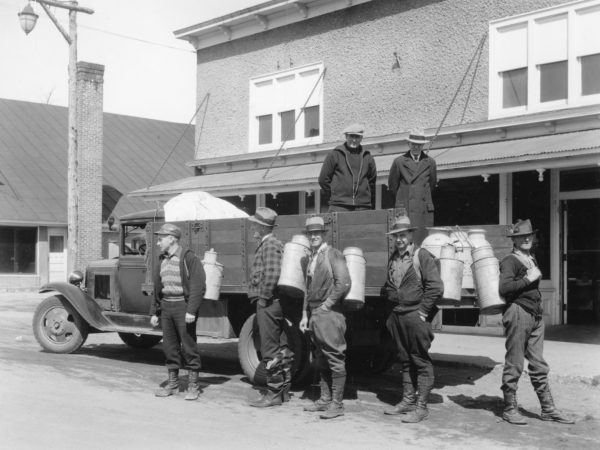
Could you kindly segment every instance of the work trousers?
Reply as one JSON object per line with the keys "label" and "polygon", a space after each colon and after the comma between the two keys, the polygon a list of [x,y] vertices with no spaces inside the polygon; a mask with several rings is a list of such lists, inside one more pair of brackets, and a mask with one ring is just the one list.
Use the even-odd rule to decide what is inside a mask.
{"label": "work trousers", "polygon": [[524,369],[524,357],[529,361],[528,368],[530,379],[536,393],[541,393],[547,391],[549,367],[543,357],[544,327],[543,319],[528,312],[516,303],[512,303],[505,312],[502,319],[506,340],[506,352],[502,380],[502,391],[509,393],[516,392],[519,379]]}
{"label": "work trousers", "polygon": [[386,322],[386,325],[395,342],[398,352],[398,358],[401,364],[403,372],[403,383],[411,382],[414,387],[432,385],[434,378],[433,364],[429,354],[429,350],[434,337],[430,322],[424,321],[420,318],[418,310],[406,312],[400,312],[392,311]]}
{"label": "work trousers", "polygon": [[287,329],[287,323],[283,314],[281,302],[277,299],[267,301],[263,304],[261,300],[257,301],[256,317],[260,338],[260,349],[263,361],[268,368],[270,361],[278,358],[281,350],[289,347],[285,330]]}
{"label": "work trousers", "polygon": [[344,314],[334,308],[329,311],[325,311],[319,307],[312,310],[309,322],[309,330],[312,341],[315,347],[314,355],[317,368],[322,372],[331,371],[334,377],[346,375],[345,360],[345,354],[347,346],[345,338],[346,324]]}
{"label": "work trousers", "polygon": [[193,371],[199,371],[201,367],[200,353],[196,341],[196,321],[188,324],[184,321],[187,308],[185,300],[172,302],[161,300],[161,325],[163,332],[163,348],[166,358],[166,365],[168,370],[184,368]]}

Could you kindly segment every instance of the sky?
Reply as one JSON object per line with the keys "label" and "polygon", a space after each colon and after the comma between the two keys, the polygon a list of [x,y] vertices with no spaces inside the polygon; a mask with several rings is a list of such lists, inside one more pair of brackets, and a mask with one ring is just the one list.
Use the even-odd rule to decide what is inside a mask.
{"label": "sky", "polygon": [[[94,9],[94,14],[77,13],[78,60],[104,65],[104,111],[114,113],[182,123],[190,123],[196,108],[196,58],[191,45],[174,37],[173,31],[264,2],[264,0],[79,0],[79,6]],[[68,69],[69,49],[66,41],[38,3],[32,1],[31,5],[39,17],[35,28],[27,35],[22,31],[17,14],[27,5],[27,0],[0,0],[0,98],[13,99],[64,106],[68,105]],[[68,11],[60,8],[51,8],[63,28],[68,30]]]}

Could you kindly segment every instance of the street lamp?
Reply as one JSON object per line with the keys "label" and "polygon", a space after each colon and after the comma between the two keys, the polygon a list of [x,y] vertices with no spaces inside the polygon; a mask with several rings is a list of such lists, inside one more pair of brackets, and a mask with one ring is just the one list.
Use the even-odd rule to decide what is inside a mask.
{"label": "street lamp", "polygon": [[[65,39],[69,45],[69,63],[68,67],[69,83],[68,118],[68,253],[67,264],[69,273],[73,270],[78,253],[78,237],[79,233],[78,202],[77,157],[78,152],[77,145],[77,88],[76,83],[77,71],[76,67],[77,57],[77,39],[76,12],[82,12],[88,14],[93,14],[94,10],[83,7],[79,7],[77,1],[70,1],[62,2],[47,0],[32,0],[39,4]],[[36,24],[38,16],[34,11],[29,2],[18,15],[22,29],[28,34],[32,31]],[[69,33],[64,29],[50,10],[50,6],[69,10]]]}

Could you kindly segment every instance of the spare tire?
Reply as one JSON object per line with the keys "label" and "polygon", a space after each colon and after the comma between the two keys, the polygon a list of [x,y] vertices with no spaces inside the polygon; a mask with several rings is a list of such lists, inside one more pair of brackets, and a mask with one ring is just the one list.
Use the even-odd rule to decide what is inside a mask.
{"label": "spare tire", "polygon": [[[266,370],[261,360],[260,349],[260,338],[256,321],[256,314],[252,314],[245,322],[239,334],[238,349],[238,355],[241,367],[244,373],[253,384],[262,386],[266,385]],[[288,327],[286,331],[289,346],[294,353],[294,361],[292,367],[292,382],[295,384],[301,384],[306,380],[310,371],[311,358],[310,357],[310,343],[307,335],[303,334],[298,328],[292,326],[288,320]]]}

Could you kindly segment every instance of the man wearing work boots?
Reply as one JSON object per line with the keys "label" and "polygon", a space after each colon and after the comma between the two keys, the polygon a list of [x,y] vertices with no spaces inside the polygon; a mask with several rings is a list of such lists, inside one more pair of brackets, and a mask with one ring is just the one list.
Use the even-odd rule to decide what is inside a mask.
{"label": "man wearing work boots", "polygon": [[428,396],[434,384],[434,370],[428,351],[434,338],[429,318],[433,316],[436,309],[435,302],[442,297],[443,285],[434,258],[426,249],[418,248],[413,243],[413,231],[417,228],[411,226],[410,218],[401,216],[396,219],[389,234],[395,238],[395,249],[389,261],[387,280],[384,288],[387,298],[391,303],[392,310],[386,322],[388,328],[397,346],[399,360],[402,367],[402,379],[403,393],[401,402],[394,407],[383,411],[388,415],[402,415],[402,423],[416,423],[428,418],[429,414],[427,406]]}
{"label": "man wearing work boots", "polygon": [[511,228],[508,235],[513,240],[513,251],[500,261],[500,279],[499,292],[506,299],[507,307],[503,315],[503,322],[506,339],[506,354],[501,386],[504,396],[504,404],[503,419],[512,424],[525,425],[528,421],[519,413],[516,393],[519,379],[523,370],[525,357],[529,363],[528,368],[530,379],[541,405],[541,420],[554,421],[567,424],[574,424],[573,420],[567,418],[555,407],[548,383],[549,367],[543,357],[543,347],[545,327],[542,314],[542,301],[539,286],[542,274],[531,251],[536,231],[532,229],[531,220],[519,220]]}
{"label": "man wearing work boots", "polygon": [[260,351],[267,374],[267,389],[261,393],[261,397],[251,402],[250,405],[256,407],[268,407],[281,405],[285,401],[289,400],[289,390],[291,382],[291,366],[294,355],[288,347],[285,331],[287,324],[283,314],[282,306],[277,295],[277,282],[280,276],[283,245],[273,234],[277,215],[274,210],[264,207],[259,207],[253,216],[248,218],[255,237],[259,242],[255,253],[250,280],[248,295],[251,302],[256,304],[256,318],[260,340]]}
{"label": "man wearing work boots", "polygon": [[179,368],[185,366],[189,373],[189,381],[185,400],[196,400],[199,395],[199,371],[201,367],[200,355],[196,341],[196,325],[198,311],[206,289],[204,268],[192,250],[181,248],[180,241],[182,232],[175,224],[165,223],[156,234],[158,238],[157,245],[160,249],[158,266],[154,271],[154,292],[155,300],[151,306],[151,325],[155,327],[159,325],[159,316],[163,334],[163,345],[169,377],[167,385],[154,392],[157,397],[166,397],[177,393],[179,389]]}
{"label": "man wearing work boots", "polygon": [[345,339],[346,323],[340,303],[351,288],[351,281],[344,257],[340,251],[327,245],[324,238],[326,233],[323,217],[311,217],[306,220],[305,232],[308,236],[311,248],[311,254],[307,261],[303,261],[307,290],[303,306],[303,315],[299,326],[303,332],[308,330],[315,349],[314,355],[320,378],[320,398],[311,405],[304,408],[305,411],[315,412],[319,411],[321,419],[331,419],[344,414],[343,399],[346,376],[345,361],[346,343]]}

